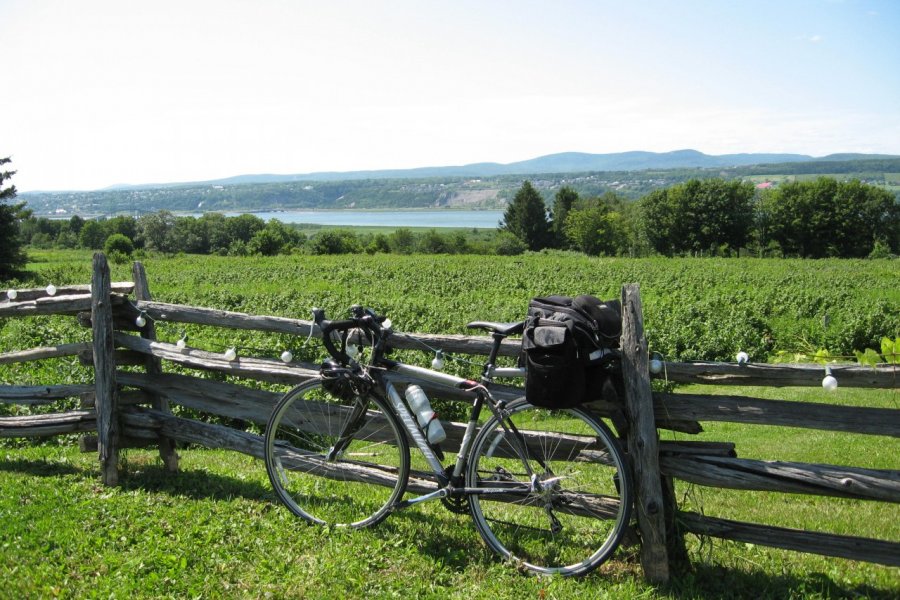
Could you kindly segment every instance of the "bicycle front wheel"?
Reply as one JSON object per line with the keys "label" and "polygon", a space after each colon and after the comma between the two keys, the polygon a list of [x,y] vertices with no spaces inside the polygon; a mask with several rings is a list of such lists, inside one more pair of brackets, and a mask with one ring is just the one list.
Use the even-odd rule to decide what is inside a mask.
{"label": "bicycle front wheel", "polygon": [[470,496],[471,514],[479,532],[489,547],[504,557],[538,573],[569,575],[583,575],[600,565],[616,549],[629,522],[632,502],[631,478],[619,444],[605,423],[578,408],[552,411],[533,406],[523,399],[510,404],[502,421],[493,417],[483,426],[474,443],[467,471],[467,487],[480,489]]}
{"label": "bicycle front wheel", "polygon": [[325,389],[317,378],[288,392],[277,405],[269,420],[265,436],[265,462],[269,479],[279,498],[294,514],[314,524],[359,528],[376,524],[385,518],[404,493],[409,473],[409,447],[400,423],[380,398],[374,396],[343,398]]}

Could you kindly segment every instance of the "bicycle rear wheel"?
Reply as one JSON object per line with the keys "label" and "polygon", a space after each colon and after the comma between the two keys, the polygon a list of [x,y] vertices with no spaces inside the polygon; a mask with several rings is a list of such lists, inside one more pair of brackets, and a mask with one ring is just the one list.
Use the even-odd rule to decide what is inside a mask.
{"label": "bicycle rear wheel", "polygon": [[631,478],[619,444],[607,426],[581,409],[551,411],[533,406],[523,399],[508,405],[508,415],[501,422],[494,416],[484,425],[475,440],[467,469],[467,487],[493,489],[470,495],[471,514],[479,532],[489,547],[504,557],[538,573],[569,575],[583,575],[600,565],[614,552],[629,522],[633,496]]}
{"label": "bicycle rear wheel", "polygon": [[301,385],[288,392],[277,405],[269,420],[265,436],[265,460],[268,476],[280,500],[296,515],[312,523],[356,528],[374,525],[385,518],[404,493],[409,473],[409,447],[400,423],[380,398],[370,395],[365,398],[343,398],[323,388],[321,380],[316,379]]}

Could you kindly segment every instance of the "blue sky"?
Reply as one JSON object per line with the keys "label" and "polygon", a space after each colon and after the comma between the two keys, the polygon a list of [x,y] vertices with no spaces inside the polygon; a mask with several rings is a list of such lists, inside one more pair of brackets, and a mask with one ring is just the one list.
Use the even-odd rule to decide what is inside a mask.
{"label": "blue sky", "polygon": [[485,161],[510,162],[557,152],[667,151],[690,147],[711,154],[742,152],[793,152],[820,156],[837,152],[900,153],[900,3],[892,0],[672,1],[438,2],[434,1],[352,2],[194,0],[139,2],[116,0],[0,0],[0,33],[5,61],[0,156],[12,156],[18,190],[95,189],[119,183],[193,181],[249,173],[293,173],[448,165]]}

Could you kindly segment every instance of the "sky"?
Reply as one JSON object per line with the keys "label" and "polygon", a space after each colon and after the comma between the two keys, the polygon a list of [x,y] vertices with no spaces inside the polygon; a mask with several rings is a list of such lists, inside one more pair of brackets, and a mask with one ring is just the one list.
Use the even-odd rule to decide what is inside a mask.
{"label": "sky", "polygon": [[636,150],[662,152],[690,148],[706,153],[785,152],[820,156],[841,152],[900,154],[900,2],[889,0],[468,1],[156,0],[0,0],[0,34],[3,62],[0,102],[0,157],[11,156],[18,191],[93,190],[115,185],[199,181],[244,174],[393,169],[489,162],[507,163],[559,152],[609,153]]}

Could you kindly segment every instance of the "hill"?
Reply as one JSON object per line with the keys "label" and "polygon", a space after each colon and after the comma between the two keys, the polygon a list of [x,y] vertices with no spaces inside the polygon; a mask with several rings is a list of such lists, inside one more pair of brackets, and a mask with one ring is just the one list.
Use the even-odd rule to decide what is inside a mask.
{"label": "hill", "polygon": [[[245,174],[222,179],[184,183],[125,185],[113,186],[104,190],[155,188],[200,184],[217,185],[235,185],[257,183],[280,183],[306,181],[350,181],[374,179],[411,179],[445,177],[488,177],[506,175],[523,175],[541,173],[562,173],[628,171],[654,169],[667,169],[733,167],[771,163],[802,162],[817,160],[829,160],[829,157],[815,158],[807,155],[793,154],[771,154],[751,153],[720,155],[708,155],[698,151],[688,149],[662,153],[641,151],[601,154],[572,152],[558,153],[506,164],[487,162],[455,166],[445,166],[404,169],[370,170],[339,172],[335,171],[298,174]],[[865,158],[867,155],[834,155],[839,156]]]}
{"label": "hill", "polygon": [[182,212],[288,210],[306,209],[503,208],[526,178],[548,199],[563,185],[571,186],[583,196],[595,196],[611,190],[629,198],[637,198],[656,188],[669,186],[693,178],[788,178],[831,174],[846,178],[855,177],[877,185],[894,186],[900,178],[900,157],[843,154],[817,158],[801,155],[769,154],[738,154],[711,156],[690,149],[666,153],[636,152],[609,154],[561,153],[510,164],[483,163],[454,167],[433,167],[417,169],[320,173],[285,175],[245,175],[204,182],[126,186],[91,192],[30,192],[18,194],[36,214],[63,217],[76,214],[84,217],[125,213],[132,215],[163,210]]}

